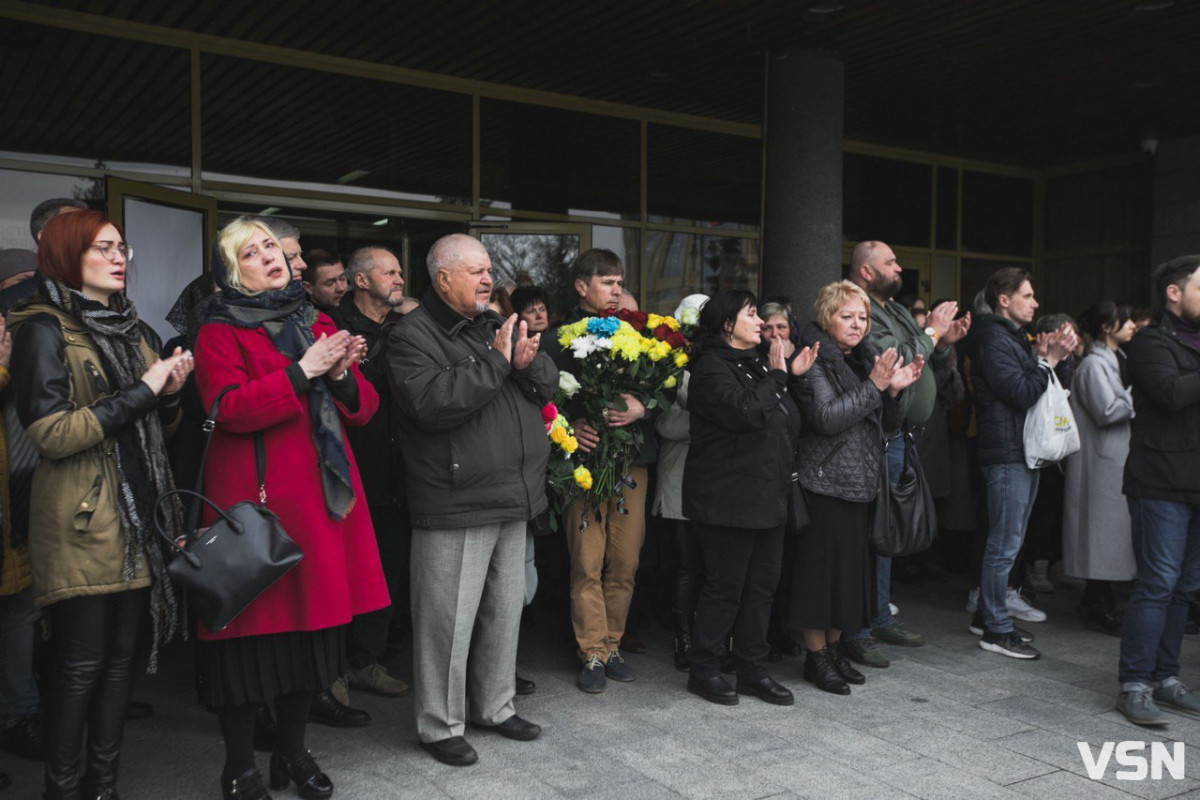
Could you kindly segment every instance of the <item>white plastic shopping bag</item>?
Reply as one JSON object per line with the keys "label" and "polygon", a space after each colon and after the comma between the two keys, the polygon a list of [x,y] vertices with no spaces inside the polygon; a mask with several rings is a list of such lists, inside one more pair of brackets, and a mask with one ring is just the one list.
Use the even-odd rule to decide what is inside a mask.
{"label": "white plastic shopping bag", "polygon": [[1055,372],[1043,363],[1049,372],[1049,381],[1046,390],[1036,403],[1027,412],[1024,427],[1024,450],[1026,463],[1033,470],[1062,460],[1080,449],[1079,434],[1068,399],[1070,392],[1063,388]]}

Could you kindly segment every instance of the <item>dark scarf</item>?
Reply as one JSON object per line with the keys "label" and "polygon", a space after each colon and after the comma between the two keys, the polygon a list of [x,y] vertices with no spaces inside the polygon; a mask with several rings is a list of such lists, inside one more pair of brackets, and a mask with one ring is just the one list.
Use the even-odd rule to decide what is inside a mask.
{"label": "dark scarf", "polygon": [[[294,279],[284,288],[251,295],[228,284],[226,269],[219,269],[214,276],[221,291],[209,301],[205,323],[218,322],[246,329],[263,328],[279,352],[297,362],[315,341],[312,327],[316,319],[317,311],[308,301],[300,281]],[[307,394],[312,426],[312,438],[318,454],[318,461],[326,508],[333,520],[342,520],[352,508],[355,500],[340,418],[325,376],[310,380]]]}
{"label": "dark scarf", "polygon": [[[151,413],[118,430],[115,435],[117,461],[120,483],[118,491],[120,520],[125,542],[123,577],[128,582],[134,578],[136,553],[145,553],[152,579],[150,608],[153,632],[149,671],[157,669],[157,647],[172,638],[179,629],[179,608],[173,585],[166,574],[164,553],[151,533],[157,498],[174,487],[161,426],[157,413]],[[90,334],[99,354],[106,375],[115,382],[117,392],[136,385],[148,367],[140,347],[142,337],[135,308],[122,293],[114,293],[106,306],[38,272],[32,280],[39,280],[39,291],[48,303],[79,320]],[[183,535],[182,508],[177,496],[165,508],[165,530],[175,540]]]}
{"label": "dark scarf", "polygon": [[214,285],[212,274],[206,273],[191,281],[183,290],[166,316],[166,320],[185,340],[187,349],[194,347],[196,335],[200,326],[204,321],[208,303],[214,292]]}

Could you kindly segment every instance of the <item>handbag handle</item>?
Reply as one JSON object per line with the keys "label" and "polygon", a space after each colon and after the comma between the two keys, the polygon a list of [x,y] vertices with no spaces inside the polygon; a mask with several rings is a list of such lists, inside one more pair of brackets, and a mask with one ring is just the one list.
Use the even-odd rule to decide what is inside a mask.
{"label": "handbag handle", "polygon": [[[162,524],[163,516],[160,512],[163,502],[171,497],[180,495],[193,497],[214,510],[229,526],[234,533],[241,535],[244,531],[244,526],[202,494],[184,489],[172,489],[161,494],[155,504],[154,522],[157,531],[170,548],[186,559],[189,564],[194,567],[200,567],[199,561],[195,555],[191,553],[170,536]],[[196,508],[198,513],[199,504]]]}
{"label": "handbag handle", "polygon": [[[204,437],[204,444],[194,491],[176,490],[185,494],[199,498],[215,509],[220,510],[203,496],[204,470],[213,432],[216,428],[220,402],[226,394],[238,387],[238,384],[232,384],[223,388],[212,401],[209,413],[202,426]],[[266,505],[265,479],[266,463],[265,446],[261,432],[255,431],[253,435],[254,442],[260,505]],[[190,508],[185,530],[189,532],[197,529],[199,521],[200,505],[194,502]]]}

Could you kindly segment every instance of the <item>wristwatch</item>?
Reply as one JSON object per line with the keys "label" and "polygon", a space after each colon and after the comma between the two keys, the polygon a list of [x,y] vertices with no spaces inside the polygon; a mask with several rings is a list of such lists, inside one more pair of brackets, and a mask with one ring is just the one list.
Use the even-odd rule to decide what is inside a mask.
{"label": "wristwatch", "polygon": [[936,343],[939,337],[937,330],[934,327],[930,326],[925,328],[923,332],[929,337]]}

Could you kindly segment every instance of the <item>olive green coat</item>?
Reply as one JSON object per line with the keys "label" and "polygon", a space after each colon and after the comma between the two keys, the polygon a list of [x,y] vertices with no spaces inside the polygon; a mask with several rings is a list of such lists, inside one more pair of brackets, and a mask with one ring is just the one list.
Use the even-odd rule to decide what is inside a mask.
{"label": "olive green coat", "polygon": [[[102,362],[100,352],[80,320],[47,304],[38,303],[12,311],[7,319],[15,338],[22,324],[39,313],[55,316],[61,327],[64,344],[63,359],[69,378],[71,409],[52,413],[27,422],[27,433],[42,457],[34,474],[30,507],[29,549],[34,599],[39,608],[72,597],[107,594],[150,586],[151,580],[144,553],[136,553],[134,577],[127,581],[123,575],[125,540],[120,521],[118,490],[120,485],[115,437],[106,437],[97,415],[88,407],[105,396],[97,379]],[[143,338],[140,344],[147,366],[158,360],[158,355]],[[146,413],[157,413],[157,399]],[[37,391],[28,387],[18,387],[22,391]]]}

